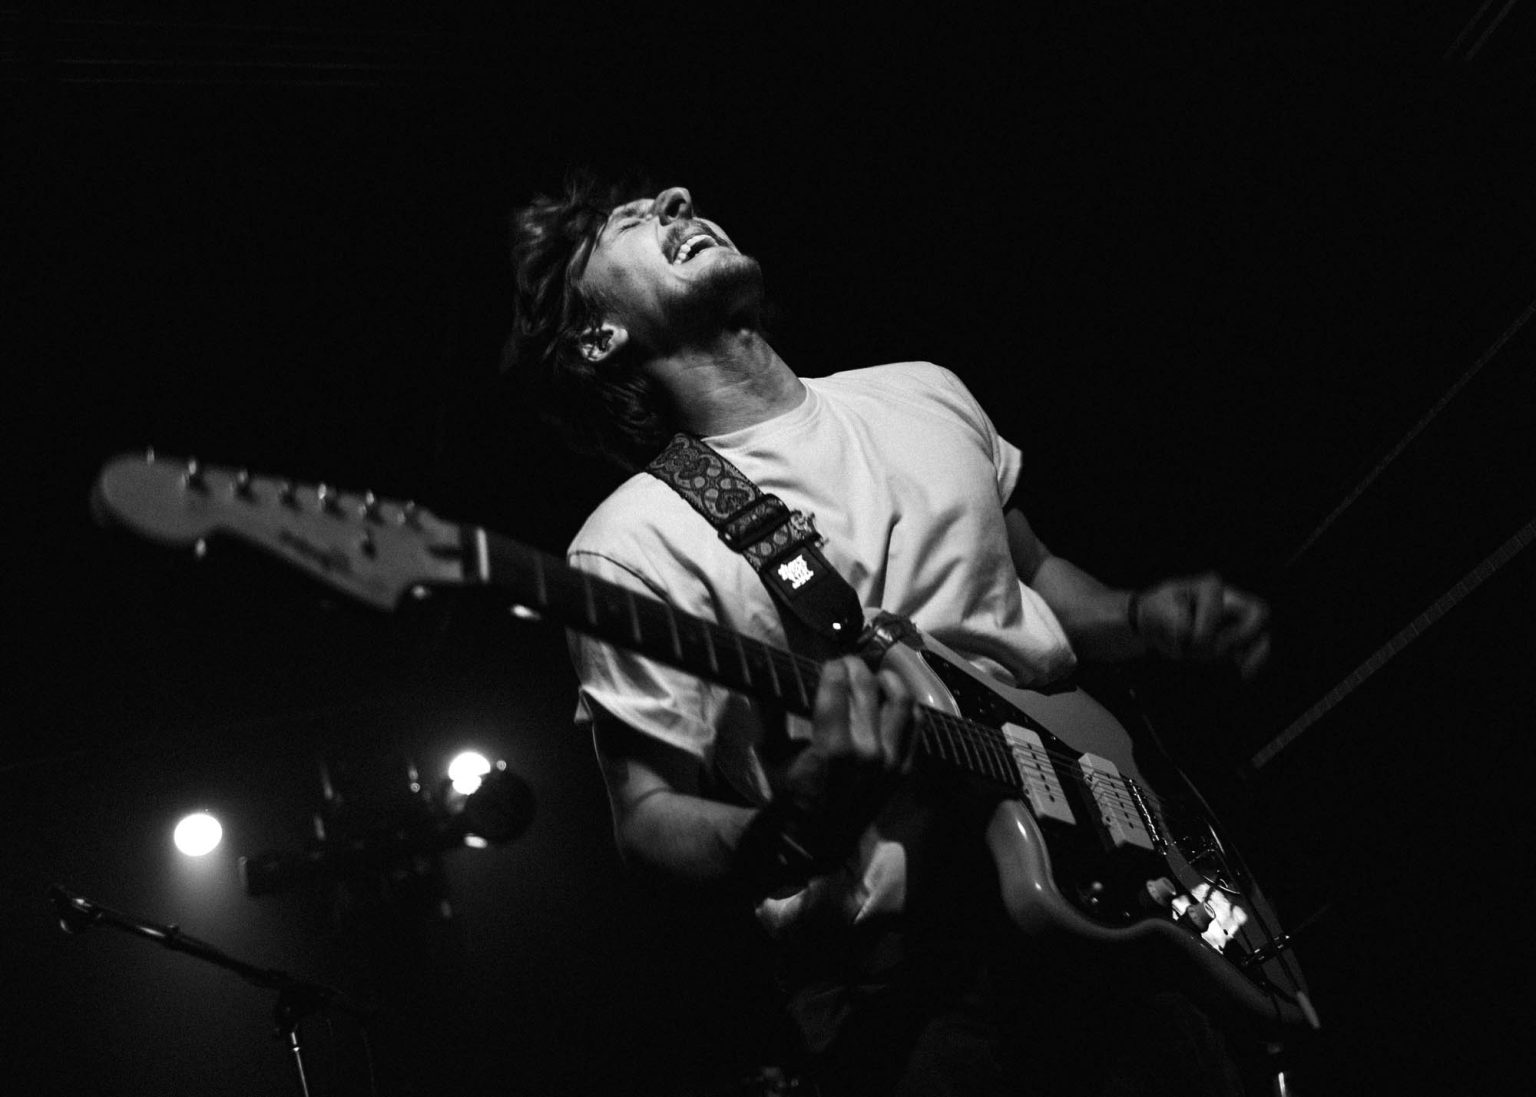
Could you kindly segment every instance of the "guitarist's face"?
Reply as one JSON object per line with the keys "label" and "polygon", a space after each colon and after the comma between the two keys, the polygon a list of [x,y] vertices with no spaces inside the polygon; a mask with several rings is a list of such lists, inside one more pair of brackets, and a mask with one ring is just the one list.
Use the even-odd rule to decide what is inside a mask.
{"label": "guitarist's face", "polygon": [[719,226],[696,215],[687,189],[671,187],[652,199],[636,200],[614,209],[595,243],[581,280],[582,288],[602,303],[605,318],[651,355],[668,354],[686,346],[709,343],[726,330],[758,327],[762,301],[762,275],[757,261],[742,254]]}

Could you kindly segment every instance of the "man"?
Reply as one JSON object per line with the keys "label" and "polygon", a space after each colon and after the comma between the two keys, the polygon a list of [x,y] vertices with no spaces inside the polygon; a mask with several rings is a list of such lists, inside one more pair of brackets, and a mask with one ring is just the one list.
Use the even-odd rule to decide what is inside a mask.
{"label": "man", "polygon": [[[1165,582],[1140,592],[1110,588],[1047,549],[1011,498],[1021,481],[1020,458],[953,374],[922,362],[800,379],[762,335],[762,270],[677,187],[625,202],[578,183],[559,200],[541,199],[516,216],[517,321],[508,356],[575,444],[639,469],[678,431],[701,438],[760,487],[814,520],[827,558],[866,603],[905,616],[1003,681],[1034,686],[1062,678],[1082,659],[1120,661],[1152,652],[1178,659],[1232,662],[1251,675],[1267,657],[1264,603],[1209,576]],[[1047,1063],[1018,1061],[1032,1042],[1008,1027],[1003,967],[981,956],[979,943],[1005,939],[1028,973],[1050,966],[996,924],[995,880],[977,856],[976,813],[944,781],[914,768],[911,690],[896,674],[845,655],[825,665],[810,722],[768,713],[736,694],[579,636],[571,646],[581,685],[577,723],[591,729],[610,795],[618,844],[628,862],[668,878],[729,889],[751,900],[784,944],[790,1008],[821,1093],[1010,1092],[1020,1076],[1049,1077]],[[643,471],[630,478],[592,514],[569,548],[572,564],[740,632],[785,647],[786,626],[757,573],[667,484]],[[798,750],[773,751],[786,736]]]}

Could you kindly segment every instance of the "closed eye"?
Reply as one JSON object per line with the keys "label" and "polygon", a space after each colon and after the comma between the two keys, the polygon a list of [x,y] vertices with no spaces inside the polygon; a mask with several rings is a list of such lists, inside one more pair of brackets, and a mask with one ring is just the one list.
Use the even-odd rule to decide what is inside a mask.
{"label": "closed eye", "polygon": [[611,221],[600,231],[600,235],[616,237],[641,222],[643,218],[631,216],[617,222]]}

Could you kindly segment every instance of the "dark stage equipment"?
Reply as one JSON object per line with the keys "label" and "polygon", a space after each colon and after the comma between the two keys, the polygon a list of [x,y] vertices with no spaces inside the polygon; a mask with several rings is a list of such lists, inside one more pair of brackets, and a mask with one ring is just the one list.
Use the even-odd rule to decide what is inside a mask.
{"label": "dark stage equipment", "polygon": [[[525,780],[498,762],[481,779],[478,789],[467,795],[455,792],[446,777],[434,791],[423,786],[414,764],[407,759],[382,757],[362,759],[332,758],[322,765],[324,809],[315,816],[315,838],[300,851],[273,851],[240,858],[239,869],[246,892],[255,897],[315,883],[348,882],[362,877],[383,881],[395,897],[402,899],[424,882],[439,879],[439,855],[462,846],[502,845],[521,835],[536,814],[533,793]],[[438,907],[446,902],[446,886],[427,887]]]}
{"label": "dark stage equipment", "polygon": [[[140,917],[107,907],[56,885],[48,893],[63,931],[76,935],[96,925],[106,925],[233,972],[253,986],[278,992],[273,1014],[277,1031],[290,1052],[300,1094],[310,1097],[311,1080],[298,1027],[305,1018],[326,1010],[338,1010],[364,1021],[374,1010],[354,1001],[336,989],[300,979],[278,969],[261,967],[231,956],[212,945],[184,933],[178,926],[156,924]],[[370,1091],[377,1093],[376,1083],[370,1078]]]}

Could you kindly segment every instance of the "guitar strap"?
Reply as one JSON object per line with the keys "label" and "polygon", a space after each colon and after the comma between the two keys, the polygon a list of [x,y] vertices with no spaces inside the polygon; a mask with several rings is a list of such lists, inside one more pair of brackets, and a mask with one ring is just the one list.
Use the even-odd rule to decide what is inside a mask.
{"label": "guitar strap", "polygon": [[825,558],[819,547],[823,541],[811,517],[790,509],[777,496],[762,492],[752,480],[700,439],[679,432],[645,470],[671,487],[716,529],[721,539],[756,571],[789,625],[798,623],[835,653],[854,653],[863,627],[863,610],[856,592]]}

